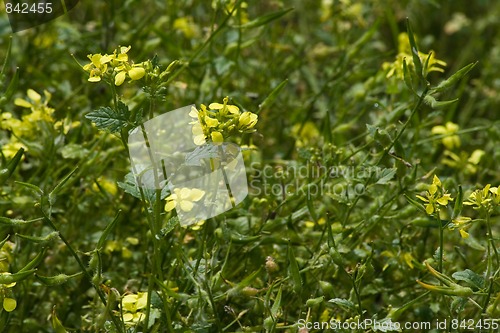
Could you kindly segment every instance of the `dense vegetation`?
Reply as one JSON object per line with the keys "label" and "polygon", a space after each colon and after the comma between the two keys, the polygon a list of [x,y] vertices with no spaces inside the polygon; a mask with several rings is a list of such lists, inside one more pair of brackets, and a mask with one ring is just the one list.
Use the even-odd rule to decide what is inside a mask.
{"label": "dense vegetation", "polygon": [[[12,34],[6,13],[0,14],[0,146],[0,332],[346,332],[411,331],[404,324],[432,323],[430,327],[412,330],[438,332],[499,332],[500,302],[499,210],[500,107],[500,2],[491,0],[463,1],[408,0],[234,1],[111,0],[79,3],[72,11],[50,22]],[[209,197],[203,190],[185,187],[173,190],[160,181],[155,170],[153,187],[141,183],[131,159],[129,140],[146,121],[191,104],[193,144],[210,143],[216,152],[240,146],[248,183],[248,197],[235,207],[213,217],[190,222],[182,218]],[[199,161],[215,152],[201,149],[188,157]],[[175,126],[165,121],[160,129],[169,134]]]}

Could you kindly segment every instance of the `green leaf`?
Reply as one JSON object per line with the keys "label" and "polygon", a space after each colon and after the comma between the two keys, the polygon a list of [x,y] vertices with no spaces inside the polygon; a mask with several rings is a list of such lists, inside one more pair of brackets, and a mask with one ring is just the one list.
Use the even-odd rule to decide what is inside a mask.
{"label": "green leaf", "polygon": [[386,169],[382,169],[381,176],[377,181],[376,184],[387,184],[394,176],[396,174],[397,168],[384,168]]}
{"label": "green leaf", "polygon": [[[107,131],[111,133],[116,133],[122,131],[120,130],[124,128],[128,125],[127,118],[122,114],[116,113],[112,108],[108,107],[102,107],[97,110],[89,113],[85,117],[90,120],[95,124],[97,128]],[[121,102],[117,103],[120,105]]]}
{"label": "green leaf", "polygon": [[70,143],[70,144],[66,145],[59,150],[59,151],[64,159],[81,159],[85,157],[89,153],[88,149],[84,148],[82,145]]}
{"label": "green leaf", "polygon": [[403,73],[404,81],[407,87],[413,92],[415,92],[413,87],[413,83],[411,77],[411,73],[407,65],[406,60],[407,59],[403,59]]}
{"label": "green leaf", "polygon": [[55,310],[55,305],[52,310],[51,318],[52,326],[53,330],[54,328],[55,333],[67,333],[66,329],[65,329],[60,321],[57,316]]}
{"label": "green leaf", "polygon": [[37,186],[29,183],[19,181],[15,181],[15,183],[16,183],[23,186],[28,188],[36,193],[40,196],[41,196],[45,193]]}
{"label": "green leaf", "polygon": [[460,215],[462,210],[463,204],[463,193],[461,185],[459,185],[458,188],[458,193],[456,199],[455,197],[455,202],[452,217],[452,219],[454,219]]}
{"label": "green leaf", "polygon": [[2,97],[2,103],[0,103],[1,104],[3,104],[11,99],[11,98],[16,91],[18,86],[19,78],[19,68],[16,68],[16,72],[15,72],[14,76],[10,82],[8,87],[7,87],[6,91]]}
{"label": "green leaf", "polygon": [[78,166],[77,166],[57,184],[53,190],[48,194],[49,200],[52,204],[54,199],[55,201],[55,196],[61,191],[63,187],[66,183],[71,177],[78,169]]}
{"label": "green leaf", "polygon": [[35,268],[40,263],[44,256],[46,252],[46,250],[44,247],[33,259],[20,270],[18,271],[21,272],[29,271]]}
{"label": "green leaf", "polygon": [[422,204],[406,194],[404,194],[405,197],[409,203],[424,213],[427,214],[425,209]]}
{"label": "green leaf", "polygon": [[235,28],[240,28],[245,29],[256,28],[261,26],[278,19],[293,10],[295,9],[293,8],[288,8],[264,15],[242,25],[235,26]]}
{"label": "green leaf", "polygon": [[452,276],[455,280],[462,281],[466,282],[469,286],[474,287],[478,289],[483,289],[485,286],[485,281],[483,277],[477,274],[471,270],[470,269],[466,269],[463,271],[461,271],[453,273]]}
{"label": "green leaf", "polygon": [[112,222],[107,225],[105,229],[101,235],[97,244],[96,249],[101,249],[104,245],[104,243],[116,224],[120,215],[121,211],[122,210],[118,210]]}
{"label": "green leaf", "polygon": [[288,257],[289,265],[288,270],[291,277],[292,282],[294,290],[297,294],[300,294],[302,287],[302,280],[301,278],[299,269],[293,249],[290,243],[288,245]]}
{"label": "green leaf", "polygon": [[10,59],[12,46],[12,34],[9,38],[9,42],[5,53],[6,55],[6,57],[2,66],[2,68],[0,71],[0,76],[3,76],[5,73],[6,68],[8,63]]}
{"label": "green leaf", "polygon": [[261,111],[266,108],[269,108],[275,101],[279,94],[287,84],[288,83],[288,79],[286,79],[276,86],[266,98],[259,106],[259,108],[257,112],[256,111],[257,114]]}
{"label": "green leaf", "polygon": [[461,79],[471,70],[476,66],[477,62],[476,62],[465,66],[459,70],[447,79],[443,81],[437,86],[431,89],[431,93],[440,92],[446,90],[451,87]]}
{"label": "green leaf", "polygon": [[413,61],[418,77],[422,79],[422,80],[426,80],[425,79],[423,75],[423,68],[419,54],[418,48],[416,44],[415,38],[413,33],[409,19],[407,19],[407,30]]}
{"label": "green leaf", "polygon": [[275,318],[276,318],[279,313],[279,310],[281,305],[282,291],[282,287],[280,286],[274,302],[272,307],[271,308],[271,313],[274,319]]}
{"label": "green leaf", "polygon": [[20,148],[16,153],[14,157],[10,160],[4,168],[0,170],[0,185],[3,185],[11,176],[15,170],[19,163],[24,153],[24,149]]}
{"label": "green leaf", "polygon": [[333,298],[335,299],[330,299],[328,302],[332,303],[339,306],[340,307],[344,310],[348,312],[352,311],[356,311],[356,307],[352,301],[346,299],[338,298]]}
{"label": "green leaf", "polygon": [[308,307],[312,307],[321,303],[324,301],[324,296],[320,296],[320,297],[309,299],[306,302],[306,306]]}

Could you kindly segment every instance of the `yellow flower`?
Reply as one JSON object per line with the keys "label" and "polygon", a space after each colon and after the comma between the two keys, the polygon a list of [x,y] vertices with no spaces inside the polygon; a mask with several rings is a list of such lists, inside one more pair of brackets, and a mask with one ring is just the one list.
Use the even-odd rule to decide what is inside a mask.
{"label": "yellow flower", "polygon": [[487,184],[483,189],[476,190],[469,195],[468,201],[464,201],[464,205],[473,206],[473,209],[477,209],[484,208],[488,210],[491,209],[491,203],[492,199],[490,190],[491,184]]}
{"label": "yellow flower", "polygon": [[451,122],[447,122],[444,126],[436,126],[432,128],[431,132],[432,134],[445,135],[442,139],[442,143],[446,148],[451,150],[459,147],[461,143],[460,138],[456,133],[457,133],[460,127],[456,124]]}
{"label": "yellow flower", "polygon": [[139,65],[135,65],[131,66],[127,64],[118,67],[116,67],[117,73],[115,77],[115,84],[116,86],[120,86],[125,80],[127,75],[129,76],[131,80],[135,81],[141,79],[146,73],[145,69]]}
{"label": "yellow flower", "polygon": [[190,16],[183,16],[174,20],[173,27],[176,30],[182,32],[182,33],[186,38],[190,39],[197,38],[200,34],[200,28],[194,22],[192,17]]}
{"label": "yellow flower", "polygon": [[142,321],[145,317],[145,314],[140,311],[147,306],[147,300],[148,292],[140,292],[136,294],[130,294],[123,297],[122,300],[121,306],[123,310],[123,319],[126,325],[134,325],[138,322]]}
{"label": "yellow flower", "polygon": [[425,197],[418,195],[416,197],[426,203],[424,205],[427,214],[431,215],[436,212],[437,214],[441,208],[438,206],[447,206],[449,202],[453,200],[450,194],[446,193],[442,187],[442,184],[439,178],[434,174],[433,183],[429,187],[428,191],[426,192]]}
{"label": "yellow flower", "polygon": [[[401,80],[404,80],[403,66],[403,62],[405,59],[409,70],[415,71],[414,64],[410,59],[412,59],[412,52],[407,33],[404,32],[399,34],[398,39],[398,53],[395,61],[391,63],[387,62],[383,63],[382,68],[387,71],[386,77],[389,78],[394,76]],[[444,72],[442,67],[447,65],[444,61],[435,58],[434,52],[432,50],[428,55],[419,51],[418,54],[421,62],[424,66],[427,62],[427,66],[423,68],[423,76],[425,77],[432,71]]]}
{"label": "yellow flower", "polygon": [[188,212],[193,209],[194,203],[202,199],[205,194],[205,191],[198,189],[192,188],[194,189],[185,188],[175,188],[174,193],[168,196],[166,200],[167,200],[165,207],[166,212],[172,211],[175,208],[180,208],[180,210],[184,212]]}
{"label": "yellow flower", "polygon": [[239,117],[238,123],[240,130],[247,130],[245,131],[252,129],[256,124],[258,120],[258,115],[251,112],[243,112]]}
{"label": "yellow flower", "polygon": [[82,67],[84,70],[90,73],[88,81],[93,82],[97,82],[101,81],[101,79],[106,73],[108,67],[108,63],[113,59],[112,56],[107,55],[95,54],[91,54],[87,56],[92,62]]}

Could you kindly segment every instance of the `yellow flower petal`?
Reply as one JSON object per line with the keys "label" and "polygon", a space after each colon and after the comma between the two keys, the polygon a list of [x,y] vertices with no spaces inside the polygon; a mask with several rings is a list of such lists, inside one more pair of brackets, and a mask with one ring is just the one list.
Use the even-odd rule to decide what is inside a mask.
{"label": "yellow flower petal", "polygon": [[434,211],[434,208],[432,204],[427,204],[425,205],[425,209],[427,213],[427,214],[431,215]]}
{"label": "yellow flower petal", "polygon": [[11,312],[16,309],[17,304],[16,300],[11,298],[4,298],[3,303],[3,307],[7,312]]}
{"label": "yellow flower petal", "polygon": [[165,206],[165,211],[170,212],[168,211],[172,211],[175,208],[176,204],[174,200],[170,200],[169,202],[168,200]]}
{"label": "yellow flower petal", "polygon": [[462,238],[468,238],[469,236],[469,235],[465,230],[461,229],[459,231]]}
{"label": "yellow flower petal", "polygon": [[37,92],[32,89],[28,89],[27,92],[27,96],[34,102],[40,102],[41,100],[41,95],[37,93]]}
{"label": "yellow flower petal", "polygon": [[140,67],[133,67],[128,73],[131,79],[134,80],[138,80],[144,77],[145,73],[146,73],[144,68]]}
{"label": "yellow flower petal", "polygon": [[115,80],[115,84],[116,86],[120,86],[124,81],[126,77],[126,72],[124,71],[122,71],[117,74],[116,73]]}
{"label": "yellow flower petal", "polygon": [[223,143],[224,140],[223,137],[221,133],[216,131],[217,132],[212,132],[211,135],[212,142],[217,145]]}
{"label": "yellow flower petal", "polygon": [[181,200],[180,203],[180,207],[182,211],[187,212],[191,211],[194,205],[193,202],[186,200]]}
{"label": "yellow flower petal", "polygon": [[31,108],[32,106],[32,104],[20,98],[16,98],[14,102],[15,105],[26,108]]}
{"label": "yellow flower petal", "polygon": [[190,193],[190,199],[193,201],[198,201],[204,196],[205,192],[205,191],[198,189],[192,189]]}

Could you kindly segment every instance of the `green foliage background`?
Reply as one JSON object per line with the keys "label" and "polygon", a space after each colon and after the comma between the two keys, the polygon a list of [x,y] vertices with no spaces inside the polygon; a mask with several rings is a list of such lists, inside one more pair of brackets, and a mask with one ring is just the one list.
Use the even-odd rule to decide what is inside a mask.
{"label": "green foliage background", "polygon": [[[144,204],[118,187],[131,167],[126,149],[117,137],[98,130],[84,115],[113,101],[112,91],[105,84],[87,82],[88,75],[75,60],[85,65],[88,54],[111,52],[119,46],[132,46],[129,56],[138,62],[156,57],[163,69],[174,60],[181,60],[163,97],[156,105],[156,116],[185,105],[218,102],[227,95],[240,109],[259,113],[257,131],[240,142],[257,148],[245,153],[251,190],[249,196],[239,207],[208,221],[199,231],[177,227],[161,239],[160,258],[165,277],[152,299],[151,327],[128,328],[130,332],[297,332],[300,318],[311,322],[373,318],[404,322],[443,319],[482,319],[499,317],[500,307],[495,301],[500,293],[498,265],[490,251],[486,225],[479,221],[469,230],[470,238],[461,238],[458,232],[444,227],[444,272],[447,276],[470,269],[477,281],[460,281],[476,293],[467,297],[428,293],[415,280],[435,281],[422,262],[438,257],[439,240],[436,222],[406,200],[426,190],[435,173],[455,199],[460,184],[467,198],[472,191],[488,184],[499,186],[500,136],[499,108],[500,96],[500,2],[491,0],[463,1],[252,1],[232,3],[228,1],[112,1],[82,2],[68,14],[47,24],[11,35],[6,14],[0,14],[0,60],[7,60],[0,82],[0,111],[21,119],[28,111],[14,104],[15,97],[26,99],[26,90],[50,91],[54,119],[75,125],[66,134],[41,120],[21,142],[28,148],[12,175],[1,184],[0,211],[0,237],[14,243],[6,271],[16,273],[41,252],[44,256],[36,265],[36,274],[43,277],[75,274],[82,271],[65,244],[57,236],[40,240],[53,230],[43,220],[39,202],[47,199],[18,182],[30,183],[48,194],[78,165],[71,177],[56,192],[50,205],[54,223],[86,265],[95,255],[96,245],[107,225],[122,211],[99,254],[102,276],[92,282],[80,275],[60,284],[48,286],[32,274],[8,290],[18,305],[13,312],[0,312],[0,332],[58,332],[47,318],[54,312],[68,331],[89,332],[116,331],[91,283],[107,293],[113,288],[119,295],[149,290],[153,244]],[[405,30],[408,17],[420,50],[446,62],[444,73],[433,72],[426,78],[433,87],[470,63],[478,62],[466,77],[435,97],[440,101],[459,99],[439,109],[423,103],[411,116],[425,85],[415,77],[415,96],[400,78],[387,78],[383,62],[393,63],[398,52],[398,35]],[[138,82],[118,87],[117,94],[132,108],[146,107],[147,99]],[[460,147],[449,150],[431,128],[451,122],[459,126]],[[342,168],[353,172],[337,177],[293,174],[294,168]],[[350,192],[328,193],[307,192],[316,188],[351,188]],[[498,238],[498,208],[491,214],[492,236]],[[12,138],[12,132],[2,127],[0,141],[3,150]],[[466,161],[477,148],[486,152],[477,164]],[[462,214],[480,219],[477,211],[465,206]],[[443,162],[451,152],[461,158],[453,163]],[[452,204],[440,219],[450,221]],[[265,185],[261,176],[265,169],[270,172]],[[18,74],[13,95],[7,92]],[[2,169],[12,157],[2,156]],[[32,223],[12,223],[21,219]],[[18,234],[37,238],[29,240]]]}

